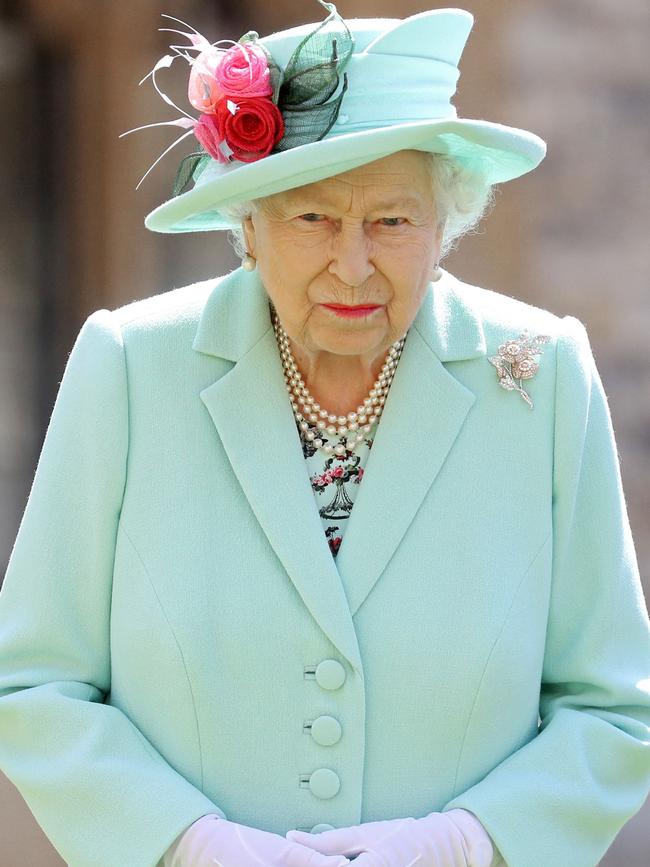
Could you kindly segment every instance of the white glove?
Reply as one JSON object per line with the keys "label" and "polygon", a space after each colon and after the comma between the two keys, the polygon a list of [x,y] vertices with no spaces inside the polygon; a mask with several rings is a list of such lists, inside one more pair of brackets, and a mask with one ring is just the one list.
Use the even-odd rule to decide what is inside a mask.
{"label": "white glove", "polygon": [[417,863],[417,867],[490,867],[493,855],[491,839],[476,817],[464,810],[456,809],[445,813],[434,812],[420,819],[406,818],[372,822],[326,831],[315,835],[295,830],[287,831],[286,838],[304,844],[323,854],[343,854],[347,856],[359,856],[353,862],[356,867],[402,867]]}
{"label": "white glove", "polygon": [[279,835],[230,821],[215,814],[207,814],[196,821],[174,840],[159,863],[164,867],[343,867],[351,862],[344,856],[329,857],[315,852],[312,848],[290,841]]}
{"label": "white glove", "polygon": [[443,813],[450,818],[463,834],[468,848],[468,867],[506,867],[501,855],[494,842],[482,824],[474,814],[462,808],[456,808]]}

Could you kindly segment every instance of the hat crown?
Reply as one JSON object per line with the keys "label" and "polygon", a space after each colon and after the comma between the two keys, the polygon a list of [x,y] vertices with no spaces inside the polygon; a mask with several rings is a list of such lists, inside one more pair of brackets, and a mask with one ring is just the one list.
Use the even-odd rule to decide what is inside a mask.
{"label": "hat crown", "polygon": [[396,25],[382,33],[365,49],[366,53],[416,56],[438,60],[457,66],[474,22],[474,16],[465,10],[457,9],[443,9],[422,12],[398,21]]}
{"label": "hat crown", "polygon": [[[416,57],[437,60],[457,66],[474,22],[474,16],[466,10],[454,8],[430,10],[415,14],[404,19],[394,18],[358,18],[344,19],[355,40],[354,54],[378,54]],[[320,22],[312,22],[274,33],[259,39],[272,54],[278,64],[284,69],[297,45],[318,26]]]}
{"label": "hat crown", "polygon": [[[355,42],[344,72],[349,85],[343,97],[334,124],[324,137],[330,138],[359,131],[411,122],[425,122],[433,118],[456,118],[457,112],[451,101],[455,93],[459,74],[458,63],[474,22],[474,16],[466,10],[455,8],[426,10],[404,18],[362,18],[344,19]],[[287,67],[293,53],[307,36],[323,23],[315,22],[276,32],[260,40],[282,69]],[[206,181],[213,175],[209,174],[202,179]]]}

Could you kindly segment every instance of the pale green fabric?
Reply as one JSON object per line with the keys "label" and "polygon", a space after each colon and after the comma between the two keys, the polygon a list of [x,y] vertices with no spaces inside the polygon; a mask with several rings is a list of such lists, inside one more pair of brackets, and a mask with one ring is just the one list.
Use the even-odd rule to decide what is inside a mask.
{"label": "pale green fabric", "polygon": [[[336,564],[325,541],[286,391],[266,295],[257,274],[237,271],[87,317],[70,355],[0,596],[0,768],[17,787],[49,839],[72,867],[153,867],[183,828],[210,811],[274,833],[324,823],[340,826],[462,807],[480,819],[510,867],[593,867],[648,795],[650,775],[650,630],[628,521],[607,401],[583,324],[495,292],[463,283],[447,273],[430,287],[407,338]],[[488,356],[524,329],[551,335],[534,378],[525,383],[535,407],[500,386]],[[322,713],[338,718],[344,735],[334,746],[318,745],[302,726]],[[306,671],[328,657],[342,663],[347,679],[338,690],[326,690]],[[330,799],[316,797],[304,780],[319,767],[337,772],[341,789]]]}

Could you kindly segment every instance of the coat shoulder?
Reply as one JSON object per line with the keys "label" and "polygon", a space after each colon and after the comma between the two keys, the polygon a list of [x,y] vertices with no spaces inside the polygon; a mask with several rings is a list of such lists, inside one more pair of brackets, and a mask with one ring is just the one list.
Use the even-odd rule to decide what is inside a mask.
{"label": "coat shoulder", "polygon": [[224,275],[209,278],[126,303],[111,310],[115,322],[126,332],[156,332],[187,328],[196,325],[208,297],[217,284],[223,279]]}
{"label": "coat shoulder", "polygon": [[533,336],[546,333],[553,341],[562,333],[566,331],[567,323],[565,317],[545,308],[489,288],[476,285],[454,278],[453,285],[455,291],[481,322],[489,347],[509,338],[516,338],[525,328]]}

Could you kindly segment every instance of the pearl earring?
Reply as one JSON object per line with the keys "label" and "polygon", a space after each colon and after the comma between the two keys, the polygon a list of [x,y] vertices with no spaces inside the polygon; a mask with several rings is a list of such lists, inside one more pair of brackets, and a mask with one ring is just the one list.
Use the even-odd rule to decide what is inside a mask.
{"label": "pearl earring", "polygon": [[247,271],[252,272],[256,267],[256,260],[253,256],[247,253],[242,260],[242,268]]}
{"label": "pearl earring", "polygon": [[441,279],[442,275],[439,265],[439,263],[435,263],[433,273],[431,277],[431,282],[436,282]]}

